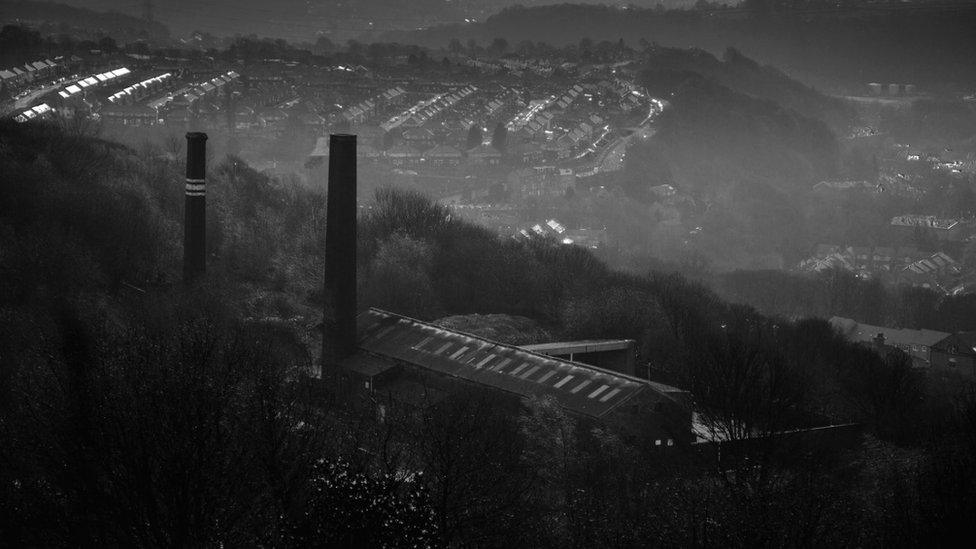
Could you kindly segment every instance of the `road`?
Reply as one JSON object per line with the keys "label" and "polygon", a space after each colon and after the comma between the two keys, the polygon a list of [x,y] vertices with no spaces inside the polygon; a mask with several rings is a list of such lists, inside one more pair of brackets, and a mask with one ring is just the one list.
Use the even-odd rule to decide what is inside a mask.
{"label": "road", "polygon": [[76,82],[82,78],[73,76],[72,78],[66,78],[56,83],[44,86],[30,92],[26,95],[15,100],[12,104],[8,105],[2,115],[4,116],[17,114],[38,104],[38,100],[47,95],[54,92],[63,87]]}
{"label": "road", "polygon": [[617,138],[598,154],[594,167],[594,172],[610,172],[622,169],[627,150],[633,139],[638,138],[642,140],[650,139],[657,132],[652,126],[653,120],[660,111],[658,106],[652,103],[649,113],[641,123],[628,135]]}
{"label": "road", "polygon": [[16,99],[6,114],[18,113],[34,106],[38,99],[58,89],[65,84],[61,83],[56,84],[51,84],[32,91],[25,96]]}

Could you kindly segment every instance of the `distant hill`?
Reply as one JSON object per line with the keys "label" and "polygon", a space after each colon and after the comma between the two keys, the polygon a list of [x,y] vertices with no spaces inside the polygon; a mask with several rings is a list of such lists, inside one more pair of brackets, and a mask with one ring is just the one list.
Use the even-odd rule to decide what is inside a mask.
{"label": "distant hill", "polygon": [[[674,86],[671,106],[662,116],[654,140],[669,147],[669,161],[676,163],[676,167],[689,174],[686,182],[698,188],[713,188],[748,180],[759,180],[784,190],[792,190],[830,175],[838,160],[838,147],[835,136],[821,120],[803,115],[772,100],[753,97],[727,87],[709,78],[692,75]],[[660,82],[659,71],[650,69],[642,73],[641,80],[652,85]]]}
{"label": "distant hill", "polygon": [[[218,36],[246,35],[253,34],[264,37],[281,38],[292,41],[314,41],[318,35],[325,34],[335,41],[343,42],[353,37],[367,42],[370,36],[392,30],[411,30],[432,25],[464,20],[457,3],[446,0],[292,0],[208,0],[198,3],[182,0],[152,0],[153,19],[164,23],[181,37],[198,31]],[[140,18],[146,15],[146,2],[139,1],[124,3],[117,0],[63,0],[65,3],[100,10],[118,10]]]}
{"label": "distant hill", "polygon": [[[270,2],[266,0],[207,0],[197,3],[186,0],[152,0],[151,5],[154,19],[162,22],[181,36],[198,30],[220,36],[256,34],[260,36],[300,41],[314,40],[319,33],[326,33],[332,40],[343,42],[352,37],[366,42],[381,33],[393,30],[408,31],[439,24],[461,22],[468,18],[483,20],[489,16],[514,5],[533,6],[552,4],[552,0],[281,0]],[[137,17],[146,16],[146,1],[121,2],[117,0],[61,0],[66,4],[102,11],[117,11]],[[577,0],[581,3],[626,5],[631,4],[643,7],[653,7],[659,4],[669,8],[690,7],[695,0]]]}
{"label": "distant hill", "polygon": [[[840,164],[840,151],[834,132],[818,118],[806,116],[771,99],[748,95],[695,72],[663,69],[651,61],[638,79],[654,94],[669,98],[671,104],[657,121],[657,132],[651,139],[636,143],[629,151],[620,181],[629,196],[645,203],[655,200],[649,189],[659,185],[670,184],[696,201],[697,248],[722,269],[749,264],[773,253],[788,256],[806,248],[804,218],[800,215],[804,191],[817,181],[834,175]],[[764,94],[786,101],[800,101],[807,112],[838,113],[843,110],[830,108],[831,102],[812,93],[785,94],[777,87],[764,89]],[[742,79],[742,74],[721,70],[720,77],[727,82]],[[754,89],[759,85],[747,78],[743,87]]]}
{"label": "distant hill", "polygon": [[442,48],[452,38],[485,42],[501,36],[513,44],[523,40],[542,41],[557,45],[575,43],[586,37],[595,41],[623,39],[633,46],[643,40],[667,46],[702,48],[717,53],[731,46],[760,61],[778,66],[790,74],[819,85],[842,83],[849,85],[874,81],[971,84],[976,81],[976,68],[969,54],[976,48],[976,3],[956,3],[948,4],[864,5],[858,8],[831,8],[762,12],[740,9],[697,11],[667,11],[570,4],[507,9],[481,23],[438,27],[414,33],[392,33],[387,39]]}
{"label": "distant hill", "polygon": [[762,65],[733,48],[726,49],[721,59],[699,49],[682,49],[658,47],[650,52],[646,62],[649,72],[646,76],[653,81],[665,73],[693,72],[740,93],[755,97],[774,101],[785,108],[791,109],[802,115],[828,123],[832,128],[845,129],[850,125],[854,115],[854,109],[843,100],[829,97],[806,85],[788,76],[773,66]]}
{"label": "distant hill", "polygon": [[158,22],[150,22],[140,18],[114,11],[95,11],[86,7],[77,7],[59,3],[28,0],[6,0],[0,4],[0,24],[23,24],[39,30],[43,34],[65,34],[88,39],[103,37],[110,37],[121,43],[126,43],[141,39],[156,42],[168,40],[170,32],[166,26]]}

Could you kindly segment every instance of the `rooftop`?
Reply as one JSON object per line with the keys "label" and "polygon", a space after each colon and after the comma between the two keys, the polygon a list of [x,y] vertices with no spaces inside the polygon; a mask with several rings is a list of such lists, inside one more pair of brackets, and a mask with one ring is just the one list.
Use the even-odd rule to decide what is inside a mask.
{"label": "rooftop", "polygon": [[840,317],[832,317],[829,322],[833,327],[837,329],[846,337],[854,341],[869,343],[879,334],[883,334],[885,338],[885,343],[889,345],[921,345],[929,347],[949,337],[951,334],[938,331],[923,329],[903,329],[882,327],[859,323],[854,320]]}
{"label": "rooftop", "polygon": [[483,143],[469,150],[468,153],[469,155],[480,156],[501,156],[501,153],[494,147],[488,144]]}
{"label": "rooftop", "polygon": [[451,330],[377,309],[369,309],[358,316],[359,348],[368,356],[375,356],[377,360],[364,360],[361,353],[344,363],[345,367],[366,375],[375,375],[393,367],[389,359],[407,363],[444,375],[503,390],[523,396],[550,395],[564,408],[583,415],[600,418],[642,393],[662,401],[676,399],[685,392],[678,389],[596,367],[553,357],[457,331]]}
{"label": "rooftop", "polygon": [[618,350],[624,350],[630,347],[634,344],[634,340],[624,339],[614,340],[583,340],[524,345],[520,348],[529,351],[544,354],[570,354],[600,352]]}
{"label": "rooftop", "polygon": [[943,219],[933,216],[910,214],[894,217],[891,221],[891,225],[902,226],[915,226],[936,229],[948,230],[954,228],[959,224],[959,220],[949,219]]}
{"label": "rooftop", "polygon": [[445,158],[460,158],[462,155],[461,151],[449,145],[441,144],[429,150],[424,155],[428,157]]}

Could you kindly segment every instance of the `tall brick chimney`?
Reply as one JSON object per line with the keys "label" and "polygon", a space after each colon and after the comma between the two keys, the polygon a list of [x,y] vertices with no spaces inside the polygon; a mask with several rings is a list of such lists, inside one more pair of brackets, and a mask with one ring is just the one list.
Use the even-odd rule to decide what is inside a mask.
{"label": "tall brick chimney", "polygon": [[206,169],[206,141],[208,136],[204,133],[192,132],[186,134],[187,145],[186,164],[184,243],[184,261],[183,268],[184,282],[189,283],[205,273],[206,269],[206,187],[205,183]]}
{"label": "tall brick chimney", "polygon": [[343,359],[353,354],[356,349],[357,269],[357,176],[356,135],[335,134],[330,136],[325,263],[323,337],[323,348],[322,361],[324,374]]}

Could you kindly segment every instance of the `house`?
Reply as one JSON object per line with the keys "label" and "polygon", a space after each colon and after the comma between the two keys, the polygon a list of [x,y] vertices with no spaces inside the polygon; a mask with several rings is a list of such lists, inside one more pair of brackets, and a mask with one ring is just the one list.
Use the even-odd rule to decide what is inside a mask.
{"label": "house", "polygon": [[895,258],[895,249],[891,247],[875,247],[873,255],[873,262],[876,268],[881,267],[888,268],[890,264]]}
{"label": "house", "polygon": [[559,148],[571,152],[577,150],[580,146],[583,136],[582,132],[577,129],[566,133],[557,139],[556,143]]}
{"label": "house", "polygon": [[0,82],[3,88],[4,89],[9,91],[20,87],[23,82],[23,78],[12,70],[0,70]]}
{"label": "house", "polygon": [[606,228],[581,228],[579,229],[568,229],[562,236],[562,244],[581,246],[585,248],[596,249],[606,246],[609,240]]}
{"label": "house", "polygon": [[469,150],[467,154],[469,164],[480,166],[496,166],[501,163],[502,153],[490,145],[486,144],[481,144]]}
{"label": "house", "polygon": [[659,198],[662,199],[673,197],[676,195],[677,191],[672,185],[666,184],[661,184],[663,185],[653,186],[648,189],[650,193]]}
{"label": "house", "polygon": [[325,117],[315,113],[306,113],[299,115],[300,122],[301,120],[302,125],[312,131],[318,131],[320,132],[325,130],[327,126],[327,121]]}
{"label": "house", "polygon": [[914,247],[900,247],[896,249],[894,257],[895,260],[904,264],[909,264],[922,258],[926,255]]}
{"label": "house", "polygon": [[814,256],[819,257],[825,257],[832,254],[842,251],[840,246],[824,244],[820,244],[815,247]]}
{"label": "house", "polygon": [[575,186],[575,174],[570,170],[563,171],[553,166],[535,166],[515,170],[509,173],[506,179],[507,186],[516,197],[527,198],[533,196],[564,196],[568,189]]}
{"label": "house", "polygon": [[524,164],[535,164],[543,161],[544,153],[542,148],[539,144],[532,142],[525,142],[509,148],[508,153],[513,162]]}
{"label": "house", "polygon": [[190,112],[187,108],[174,105],[166,110],[163,116],[165,124],[168,126],[179,126],[188,127],[192,118]]}
{"label": "house", "polygon": [[825,180],[817,183],[812,187],[813,192],[820,194],[828,194],[849,191],[874,192],[878,191],[878,185],[865,180]]}
{"label": "house", "polygon": [[33,82],[37,76],[37,69],[33,65],[29,63],[25,63],[22,67],[26,75],[26,82]]}
{"label": "house", "polygon": [[916,231],[927,231],[941,241],[959,241],[964,238],[963,225],[960,221],[953,219],[944,219],[932,216],[908,214],[892,218],[891,223],[892,227],[903,235],[908,236],[914,235]]}
{"label": "house", "polygon": [[399,144],[389,148],[386,152],[386,156],[394,166],[401,167],[399,166],[415,165],[419,164],[422,156],[418,150],[407,144]]}
{"label": "house", "polygon": [[357,155],[360,159],[372,164],[376,163],[383,157],[383,153],[375,147],[367,143],[361,143],[357,145]]}
{"label": "house", "polygon": [[956,261],[943,252],[938,252],[928,257],[917,260],[905,266],[899,274],[899,283],[930,288],[941,288],[944,282],[953,280],[960,275],[962,271],[958,266]]}
{"label": "house", "polygon": [[856,246],[848,248],[849,256],[853,258],[853,263],[856,269],[863,270],[869,270],[871,259],[873,255],[871,247]]}
{"label": "house", "polygon": [[158,117],[156,111],[145,105],[112,105],[110,104],[101,109],[99,116],[107,123],[117,124],[129,126],[151,126],[158,123]]}
{"label": "house", "polygon": [[403,104],[406,92],[402,87],[395,87],[387,90],[382,94],[380,99],[387,104],[395,106]]}
{"label": "house", "polygon": [[367,143],[378,147],[382,145],[384,141],[384,132],[380,127],[376,125],[367,124],[354,128],[354,132],[358,137],[359,147]]}
{"label": "house", "polygon": [[890,328],[858,323],[856,320],[839,317],[832,317],[829,321],[831,325],[846,338],[851,341],[874,346],[886,346],[900,349],[911,357],[915,366],[920,367],[928,367],[932,364],[933,347],[950,336],[950,333],[924,329],[919,330]]}
{"label": "house", "polygon": [[44,103],[25,110],[13,118],[17,121],[21,123],[36,119],[47,119],[54,115],[56,111],[48,104]]}
{"label": "house", "polygon": [[248,129],[260,127],[261,123],[259,118],[256,116],[253,108],[248,106],[238,106],[235,111],[234,118],[237,129]]}
{"label": "house", "polygon": [[544,161],[549,162],[554,162],[569,159],[572,154],[571,148],[562,143],[557,140],[549,141],[542,145]]}
{"label": "house", "polygon": [[898,284],[942,291],[944,292],[944,288],[940,285],[938,275],[926,266],[913,264],[906,267],[897,273],[896,280]]}
{"label": "house", "polygon": [[463,156],[461,151],[449,145],[438,145],[425,153],[423,156],[425,160],[429,165],[441,167],[455,167],[461,164]]}
{"label": "house", "polygon": [[256,112],[256,115],[261,122],[261,125],[265,127],[274,125],[274,124],[282,122],[288,118],[288,113],[280,108],[272,107],[267,107]]}
{"label": "house", "polygon": [[954,333],[953,334],[932,346],[931,358],[933,367],[949,372],[955,372],[971,378],[976,378],[976,331]]}
{"label": "house", "polygon": [[435,143],[435,135],[429,128],[409,128],[402,133],[402,137],[405,143],[415,148],[424,149],[432,147]]}
{"label": "house", "polygon": [[357,125],[363,123],[365,120],[365,114],[359,106],[354,106],[344,110],[341,114],[342,118],[351,125]]}
{"label": "house", "polygon": [[912,183],[919,181],[918,177],[905,174],[899,174],[883,173],[879,175],[878,193],[887,193],[898,196],[903,196],[916,198],[924,194],[922,190]]}

